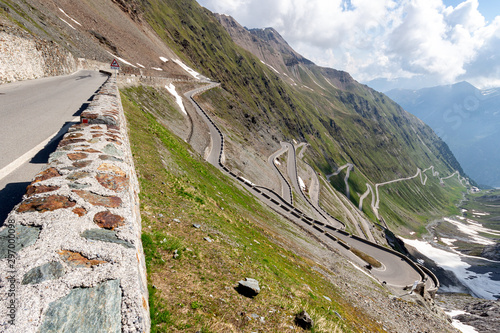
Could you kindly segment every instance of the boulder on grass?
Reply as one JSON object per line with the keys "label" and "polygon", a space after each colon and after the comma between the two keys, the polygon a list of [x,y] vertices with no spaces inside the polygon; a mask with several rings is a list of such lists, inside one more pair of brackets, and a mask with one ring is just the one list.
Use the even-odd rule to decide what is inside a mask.
{"label": "boulder on grass", "polygon": [[250,278],[245,278],[245,280],[238,281],[238,285],[237,290],[241,295],[252,298],[258,295],[260,292],[259,282],[257,280]]}
{"label": "boulder on grass", "polygon": [[303,311],[298,314],[297,314],[295,318],[295,322],[296,324],[304,329],[311,329],[314,324],[313,320],[312,319],[309,314],[305,311]]}

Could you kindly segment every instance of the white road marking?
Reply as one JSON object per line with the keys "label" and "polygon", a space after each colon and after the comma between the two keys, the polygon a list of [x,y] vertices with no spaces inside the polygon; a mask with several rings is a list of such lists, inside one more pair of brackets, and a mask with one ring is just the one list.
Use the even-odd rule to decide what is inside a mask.
{"label": "white road marking", "polygon": [[27,162],[31,159],[42,149],[48,144],[53,141],[64,135],[69,127],[73,125],[74,122],[79,122],[80,117],[76,117],[72,119],[72,123],[65,125],[62,130],[56,132],[50,136],[45,140],[9,164],[0,170],[0,181],[14,171],[23,164]]}

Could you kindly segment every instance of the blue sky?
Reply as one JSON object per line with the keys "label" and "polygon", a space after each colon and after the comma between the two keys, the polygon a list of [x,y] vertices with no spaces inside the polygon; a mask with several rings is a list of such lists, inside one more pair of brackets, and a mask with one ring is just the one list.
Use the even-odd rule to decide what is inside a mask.
{"label": "blue sky", "polygon": [[480,88],[500,87],[500,0],[271,0],[197,0],[200,4],[215,12],[231,15],[243,25],[249,28],[273,27],[301,54],[320,65],[348,71],[357,80],[365,83],[383,81],[385,90],[395,87],[417,88],[453,83],[466,80]]}

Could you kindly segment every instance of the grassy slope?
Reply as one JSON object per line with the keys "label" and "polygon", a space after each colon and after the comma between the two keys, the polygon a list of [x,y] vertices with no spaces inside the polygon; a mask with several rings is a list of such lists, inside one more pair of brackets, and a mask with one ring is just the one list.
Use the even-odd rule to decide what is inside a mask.
{"label": "grassy slope", "polygon": [[[188,63],[210,77],[222,83],[222,87],[227,93],[220,89],[208,92],[201,99],[214,105],[217,116],[234,125],[233,130],[242,137],[252,137],[256,145],[272,138],[277,140],[288,139],[307,140],[313,148],[308,150],[309,162],[325,174],[348,161],[354,163],[369,179],[362,176],[352,178],[351,185],[362,194],[366,189],[365,183],[375,183],[413,175],[417,169],[433,165],[443,174],[448,174],[459,166],[444,145],[429,128],[407,113],[385,96],[353,81],[348,81],[344,91],[335,88],[325,80],[333,72],[317,67],[300,65],[298,71],[304,84],[316,88],[315,92],[288,85],[255,57],[235,44],[225,30],[211,13],[193,1],[155,0],[144,4],[146,18],[158,34]],[[425,193],[419,189],[405,191],[411,196],[408,201],[399,200],[397,193],[387,192],[386,196],[389,203],[381,208],[381,213],[392,226],[404,224],[411,227],[416,223],[406,223],[407,218],[413,221],[421,221],[420,215],[429,218],[435,214],[451,213],[446,209],[453,206],[453,201],[458,195],[455,187],[441,187],[434,179],[434,185],[425,187]],[[393,212],[392,206],[396,204],[403,217]],[[359,197],[355,192],[351,199],[356,204]],[[267,132],[271,134],[262,137],[256,133]],[[429,204],[428,195],[437,199]],[[314,82],[318,82],[323,88],[319,88]],[[418,210],[419,203],[423,204],[422,209]],[[396,189],[402,184],[395,184]]]}
{"label": "grassy slope", "polygon": [[[122,100],[129,124],[132,150],[141,188],[140,198],[143,223],[143,241],[147,262],[153,332],[175,332],[200,330],[208,332],[254,331],[264,329],[271,332],[287,332],[293,323],[291,316],[304,309],[310,313],[317,323],[315,332],[354,331],[382,331],[381,327],[355,307],[344,300],[340,291],[312,268],[318,264],[293,253],[277,244],[285,241],[272,232],[272,228],[286,228],[281,219],[260,204],[249,194],[233,184],[231,180],[205,162],[184,143],[159,124],[153,115],[142,111],[142,103],[150,97],[146,88],[131,88],[122,92]],[[254,299],[243,298],[234,289],[236,282],[245,277],[253,277],[260,281],[263,291]],[[265,318],[265,324],[245,318],[255,313]],[[172,259],[175,249],[181,255],[178,259]],[[193,223],[202,225],[200,229],[193,228]],[[203,237],[210,237],[214,242],[206,242]],[[335,311],[345,319],[340,320]],[[329,302],[322,295],[334,300]],[[169,104],[165,98],[162,103]]]}

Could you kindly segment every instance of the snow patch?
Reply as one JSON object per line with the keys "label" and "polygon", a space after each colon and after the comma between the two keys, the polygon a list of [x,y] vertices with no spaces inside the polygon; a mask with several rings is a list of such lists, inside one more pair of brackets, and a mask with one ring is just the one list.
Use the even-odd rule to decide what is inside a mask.
{"label": "snow patch", "polygon": [[67,14],[63,9],[59,8],[60,11],[71,20],[76,24],[80,26],[83,26],[80,23]]}
{"label": "snow patch", "polygon": [[[491,279],[492,273],[480,274],[466,270],[472,266],[461,260],[461,255],[436,248],[427,242],[402,238],[405,243],[415,248],[425,256],[436,262],[437,265],[446,270],[453,272],[461,283],[466,286],[478,297],[491,300],[495,300],[494,295],[498,294],[498,290],[500,290],[500,281],[495,281]],[[450,291],[454,288],[448,288],[443,285],[440,289],[443,291]]]}
{"label": "snow patch", "polygon": [[449,246],[453,246],[453,243],[457,241],[456,239],[442,238],[441,237],[441,241],[447,245]]}
{"label": "snow patch", "polygon": [[159,57],[161,61],[166,62],[170,61],[166,58],[161,56]]}
{"label": "snow patch", "polygon": [[305,191],[306,190],[306,186],[304,182],[300,176],[298,177],[299,185],[302,191]]}
{"label": "snow patch", "polygon": [[186,65],[180,60],[178,59],[171,59],[187,72],[196,79],[201,80],[203,79],[203,76]]}
{"label": "snow patch", "polygon": [[275,158],[274,163],[277,165],[281,165],[281,164],[278,159],[279,158]]}
{"label": "snow patch", "polygon": [[76,30],[76,28],[75,28],[69,23],[65,20],[61,18],[59,19],[61,20],[73,29]]}
{"label": "snow patch", "polygon": [[182,112],[186,115],[187,115],[182,99],[182,98],[176,91],[175,87],[171,82],[170,84],[165,86],[165,87],[169,93],[175,97],[177,103],[181,109]]}
{"label": "snow patch", "polygon": [[163,69],[157,67],[153,67],[151,68],[157,71],[163,71]]}
{"label": "snow patch", "polygon": [[267,66],[271,69],[278,74],[280,74],[280,72],[279,72],[272,66],[268,64],[261,60],[261,63]]}
{"label": "snow patch", "polygon": [[463,333],[478,333],[478,332],[474,327],[461,323],[459,320],[453,319],[455,316],[463,314],[468,314],[464,311],[458,310],[451,310],[453,311],[445,312],[445,313],[452,318],[452,321],[452,325],[456,328]]}
{"label": "snow patch", "polygon": [[469,236],[473,242],[478,244],[485,245],[492,245],[496,243],[492,240],[487,238],[479,235],[479,233],[483,233],[492,235],[496,236],[500,236],[500,232],[490,229],[484,227],[476,221],[468,219],[466,220],[467,224],[462,222],[456,221],[452,219],[448,218],[444,218],[445,221],[457,227],[459,231]]}

